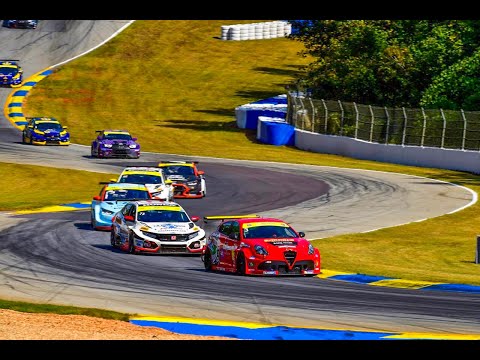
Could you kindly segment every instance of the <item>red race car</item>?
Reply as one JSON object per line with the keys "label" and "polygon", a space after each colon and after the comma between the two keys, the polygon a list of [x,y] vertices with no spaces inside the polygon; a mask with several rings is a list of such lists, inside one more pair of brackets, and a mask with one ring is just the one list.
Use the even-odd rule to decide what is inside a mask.
{"label": "red race car", "polygon": [[296,231],[287,223],[282,220],[273,218],[264,218],[257,215],[243,215],[241,216],[204,216],[204,223],[213,220],[222,220],[216,229],[208,236],[205,249],[202,258],[206,270],[211,271],[215,270],[220,271],[236,273],[240,275],[291,275],[312,276],[320,274],[321,259],[319,250],[311,245],[305,237],[305,233]]}

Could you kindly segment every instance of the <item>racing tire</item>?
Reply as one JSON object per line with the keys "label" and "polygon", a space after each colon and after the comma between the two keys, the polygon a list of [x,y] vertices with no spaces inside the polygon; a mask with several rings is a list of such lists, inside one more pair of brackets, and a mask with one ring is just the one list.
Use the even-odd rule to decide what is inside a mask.
{"label": "racing tire", "polygon": [[236,264],[236,273],[241,276],[244,276],[246,273],[246,262],[244,254],[241,252],[240,252],[237,257]]}
{"label": "racing tire", "polygon": [[138,253],[136,251],[135,249],[133,235],[130,235],[128,239],[128,243],[129,243],[128,247],[128,251],[129,253],[134,255]]}
{"label": "racing tire", "polygon": [[31,135],[29,139],[29,144],[32,145],[33,145],[33,141]]}
{"label": "racing tire", "polygon": [[91,216],[91,225],[93,230],[97,230],[96,227],[96,222],[93,216]]}
{"label": "racing tire", "polygon": [[205,252],[205,254],[203,256],[204,267],[206,271],[212,271],[212,263],[211,254],[209,250],[207,249]]}
{"label": "racing tire", "polygon": [[91,148],[91,157],[95,157],[93,145]]}
{"label": "racing tire", "polygon": [[112,229],[111,233],[110,240],[112,247],[116,248],[115,241],[115,235],[113,229]]}
{"label": "racing tire", "polygon": [[22,143],[25,144],[26,144],[25,132],[24,134],[22,131]]}

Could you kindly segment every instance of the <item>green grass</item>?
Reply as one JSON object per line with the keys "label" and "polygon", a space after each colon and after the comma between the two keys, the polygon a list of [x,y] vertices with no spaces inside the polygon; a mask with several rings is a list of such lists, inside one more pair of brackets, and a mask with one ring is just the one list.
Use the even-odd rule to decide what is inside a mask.
{"label": "green grass", "polygon": [[130,317],[136,316],[136,314],[129,314],[106,310],[93,308],[85,308],[68,306],[64,306],[43,304],[39,304],[23,302],[3,300],[0,300],[0,309],[7,309],[21,312],[34,313],[52,313],[64,315],[82,315],[101,318],[124,321],[128,322]]}
{"label": "green grass", "polygon": [[[89,54],[63,66],[37,85],[27,97],[23,113],[27,116],[43,115],[56,117],[68,126],[74,143],[89,145],[98,129],[114,127],[125,128],[138,137],[144,150],[156,152],[307,164],[397,172],[448,181],[480,191],[480,176],[461,172],[404,166],[308,152],[291,147],[266,145],[255,141],[255,131],[237,129],[234,108],[249,102],[285,93],[284,87],[308,60],[298,56],[302,44],[284,38],[246,41],[219,41],[221,25],[254,21],[189,20],[147,21],[136,22],[113,40]],[[313,241],[321,252],[323,269],[437,282],[460,283],[480,285],[479,265],[474,263],[476,239],[480,222],[480,205],[476,204],[463,211],[418,223],[361,234],[344,235]],[[100,189],[97,182],[111,176],[80,171],[15,165],[15,174],[7,181],[0,179],[0,186],[8,187],[14,181],[16,190],[9,200],[1,199],[0,208],[6,210],[13,205],[16,209],[88,200]],[[34,184],[39,196],[31,200],[30,179],[40,176],[46,181]],[[0,164],[1,173],[13,173],[12,165]],[[50,183],[55,183],[55,189],[51,189]],[[58,182],[63,177],[69,181]]]}

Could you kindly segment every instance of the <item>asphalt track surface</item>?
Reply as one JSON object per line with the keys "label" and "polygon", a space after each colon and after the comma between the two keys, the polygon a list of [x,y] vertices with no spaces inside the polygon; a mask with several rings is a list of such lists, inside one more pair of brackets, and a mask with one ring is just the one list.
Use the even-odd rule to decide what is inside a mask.
{"label": "asphalt track surface", "polygon": [[[478,295],[458,292],[427,291],[369,286],[326,279],[293,277],[242,277],[219,273],[206,273],[198,256],[154,256],[132,255],[110,248],[109,233],[91,230],[88,211],[17,215],[2,214],[0,224],[0,297],[5,299],[99,308],[155,316],[173,316],[321,328],[377,331],[470,334],[480,334],[480,299]],[[333,235],[369,231],[443,215],[468,205],[472,199],[472,192],[453,185],[407,175],[327,167],[196,157],[207,176],[207,198],[178,200],[192,216],[251,213],[284,218],[298,230],[305,231],[309,239],[326,238]],[[126,21],[42,21],[36,31],[0,28],[0,58],[21,59],[26,77],[83,52],[124,25]],[[0,121],[0,161],[85,170],[106,173],[119,173],[126,165],[154,165],[161,160],[192,159],[188,157],[167,154],[143,153],[140,160],[111,160],[90,158],[90,147],[73,144],[68,147],[37,147],[21,144],[21,133],[2,115]],[[0,101],[3,105],[11,89],[0,88]],[[206,227],[207,233],[213,224],[209,223]]]}

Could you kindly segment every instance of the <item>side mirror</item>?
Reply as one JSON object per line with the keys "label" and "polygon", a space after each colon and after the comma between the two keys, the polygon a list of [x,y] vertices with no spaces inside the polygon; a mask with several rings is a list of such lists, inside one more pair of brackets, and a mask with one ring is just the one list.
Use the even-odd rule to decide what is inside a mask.
{"label": "side mirror", "polygon": [[191,220],[194,222],[195,222],[199,221],[200,217],[198,216],[191,216]]}
{"label": "side mirror", "polygon": [[198,173],[199,175],[203,175],[206,173],[202,170],[199,170]]}
{"label": "side mirror", "polygon": [[172,180],[168,179],[166,179],[165,182],[166,185],[170,185],[174,182]]}
{"label": "side mirror", "polygon": [[28,125],[29,130],[30,129],[33,129],[35,127],[32,125]]}
{"label": "side mirror", "polygon": [[102,140],[102,136],[100,135],[98,135],[97,138],[97,140],[100,140],[98,141]]}
{"label": "side mirror", "polygon": [[138,138],[137,137],[133,137],[132,140],[133,141],[137,141]]}
{"label": "side mirror", "polygon": [[125,215],[124,217],[125,221],[129,221],[133,222],[134,221],[134,217],[129,215]]}
{"label": "side mirror", "polygon": [[100,201],[101,201],[101,197],[97,195],[98,196],[94,196],[93,199],[93,200]]}
{"label": "side mirror", "polygon": [[299,232],[298,233],[301,238],[303,238],[307,235],[303,232],[301,231]]}
{"label": "side mirror", "polygon": [[63,126],[63,129],[68,129],[68,126]]}
{"label": "side mirror", "polygon": [[117,179],[116,178],[112,178],[108,180],[110,181],[108,182],[113,183],[111,182],[116,183],[117,181]]}

